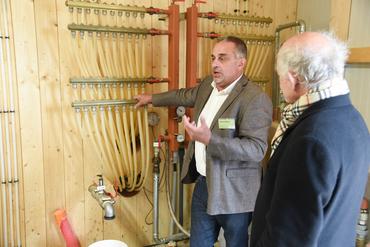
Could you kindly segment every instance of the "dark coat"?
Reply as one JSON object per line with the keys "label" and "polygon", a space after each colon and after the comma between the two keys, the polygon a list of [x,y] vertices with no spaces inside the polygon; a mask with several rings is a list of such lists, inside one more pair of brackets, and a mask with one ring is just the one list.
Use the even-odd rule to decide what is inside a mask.
{"label": "dark coat", "polygon": [[361,116],[351,103],[348,94],[331,98],[317,102],[304,111],[297,121],[286,132],[282,141],[269,161],[267,171],[257,198],[253,220],[251,242],[251,247],[290,247],[351,247],[355,245],[356,224],[360,211],[361,200],[364,195],[370,161],[370,141],[369,132]]}

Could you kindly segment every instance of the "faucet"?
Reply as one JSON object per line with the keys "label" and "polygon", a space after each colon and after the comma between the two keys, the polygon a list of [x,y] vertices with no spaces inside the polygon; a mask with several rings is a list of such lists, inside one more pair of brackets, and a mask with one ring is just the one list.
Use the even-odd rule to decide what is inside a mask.
{"label": "faucet", "polygon": [[97,201],[104,211],[104,219],[107,220],[111,220],[115,218],[115,210],[113,205],[115,204],[115,200],[106,192],[102,175],[98,175],[99,179],[98,185],[95,184],[95,183],[89,186],[88,190],[91,194]]}

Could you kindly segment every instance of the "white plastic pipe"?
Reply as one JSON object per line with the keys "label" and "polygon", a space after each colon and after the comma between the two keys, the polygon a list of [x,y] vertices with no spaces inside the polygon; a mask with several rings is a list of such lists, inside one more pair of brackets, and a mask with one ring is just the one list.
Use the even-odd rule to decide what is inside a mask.
{"label": "white plastic pipe", "polygon": [[258,67],[260,64],[260,58],[262,57],[263,49],[264,51],[264,46],[262,41],[258,41],[256,45],[257,45],[256,51],[253,58],[252,58],[253,60],[251,68],[248,74],[248,76],[252,77],[252,78],[256,77],[256,73],[255,73],[258,68]]}
{"label": "white plastic pipe", "polygon": [[[5,112],[0,114],[0,148],[1,170],[1,182],[2,196],[2,200],[3,216],[2,214],[3,222],[3,237],[4,245],[7,246],[8,244],[8,238],[7,211],[7,202],[6,183],[7,185],[6,179],[5,160],[3,142],[3,134],[2,119],[2,115],[8,116],[6,112],[5,114],[6,107],[4,105],[3,109],[0,109],[1,110]],[[6,80],[5,62],[1,61],[1,71],[0,69],[2,83],[3,87],[3,91],[6,91],[6,85],[4,85]],[[0,56],[1,60],[3,60],[3,54],[2,41],[0,44]],[[1,32],[1,41],[5,38]],[[7,122],[5,122],[6,126]]]}
{"label": "white plastic pipe", "polygon": [[269,43],[266,44],[266,47],[264,55],[262,60],[260,66],[257,71],[256,74],[257,77],[262,77],[261,73],[262,69],[264,66],[266,62],[266,61],[271,49],[271,44],[273,44],[269,42]]}
{"label": "white plastic pipe", "polygon": [[[13,219],[12,188],[11,183],[12,185],[12,165],[11,156],[10,143],[9,126],[8,128],[9,120],[8,116],[10,112],[8,106],[7,88],[7,84],[12,84],[8,81],[7,81],[5,69],[5,61],[1,63],[2,71],[3,99],[4,119],[5,141],[5,149],[7,169],[7,177],[6,177],[8,184],[7,183],[8,195],[8,208],[9,206],[8,213],[9,213],[8,222],[10,240],[10,244],[13,246],[14,245],[13,232]],[[0,48],[0,54],[3,59],[4,54],[3,53],[2,48]],[[8,40],[8,36],[5,34],[5,40]],[[8,69],[10,66],[10,64],[7,64]],[[7,57],[10,55],[6,53]],[[3,217],[8,217],[4,215]]]}
{"label": "white plastic pipe", "polygon": [[[118,150],[117,145],[120,146],[119,141],[118,132],[117,134],[116,126],[117,126],[114,121],[113,114],[114,114],[112,110],[113,110],[111,106],[110,107],[109,105],[107,114],[108,114],[109,131],[108,135],[110,140],[111,147],[110,148],[114,150],[115,163],[111,164],[116,167],[115,168],[115,169],[118,173],[116,175],[118,181],[118,177],[122,177],[122,181],[124,180],[123,163],[121,157],[121,155]],[[121,185],[119,182],[120,187],[121,189]]]}
{"label": "white plastic pipe", "polygon": [[253,64],[256,51],[257,47],[258,47],[257,45],[257,41],[250,41],[250,47],[248,47],[249,49],[249,53],[247,61],[247,65],[245,71],[248,76],[251,70],[251,68]]}
{"label": "white plastic pipe", "polygon": [[[122,187],[129,191],[137,191],[144,187],[150,164],[149,133],[147,116],[147,109],[134,109],[133,106],[126,106],[122,108],[122,115],[119,114],[119,110],[116,109],[114,114],[111,110],[100,109],[100,114],[95,114],[94,123],[94,127],[98,137],[94,139],[95,145],[99,147],[113,175],[113,181],[122,178]],[[79,67],[84,76],[95,77],[124,77],[141,78],[146,74],[145,49],[145,45],[144,36],[127,34],[118,36],[110,33],[103,33],[99,34],[86,32],[76,32],[75,37],[75,52]],[[101,96],[91,93],[89,100],[93,100],[97,98],[102,100],[120,97],[124,99],[132,99],[133,94],[138,94],[138,85],[127,83],[124,91],[122,86],[119,88],[105,84],[104,87],[104,92]],[[116,18],[113,18],[106,23],[101,23],[99,12],[94,16],[85,13],[79,12],[76,17],[79,24],[85,22],[88,24],[93,22],[97,25],[115,25]],[[140,142],[140,151],[135,147],[138,139]],[[90,117],[83,119],[86,121],[90,121]]]}
{"label": "white plastic pipe", "polygon": [[[3,232],[3,240],[6,245],[7,245],[8,240],[7,235],[7,209],[6,192],[6,188],[5,169],[5,164],[3,150],[3,146],[2,142],[1,140],[0,142],[0,152],[1,172],[1,189],[2,199],[2,203],[3,217],[2,215],[3,221],[3,228],[2,226]],[[3,121],[0,121],[0,139],[2,140],[3,136],[2,135],[2,126],[1,122]]]}
{"label": "white plastic pipe", "polygon": [[[9,84],[9,94],[10,114],[12,126],[11,131],[12,136],[13,162],[13,178],[15,201],[15,212],[16,230],[17,246],[21,246],[20,226],[19,197],[19,187],[18,168],[16,136],[15,123],[15,112],[14,95],[13,84],[12,61],[11,56],[12,58],[12,53],[10,47],[10,42],[8,38],[5,41],[7,56],[8,72]],[[7,24],[8,16],[8,5],[6,0],[3,0],[3,6],[2,11],[3,9],[4,26],[5,36],[9,38],[8,22]]]}

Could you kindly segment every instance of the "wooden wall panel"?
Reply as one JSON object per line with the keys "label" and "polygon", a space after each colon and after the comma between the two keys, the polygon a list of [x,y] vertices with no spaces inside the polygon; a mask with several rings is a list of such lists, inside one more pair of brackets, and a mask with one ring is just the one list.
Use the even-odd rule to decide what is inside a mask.
{"label": "wooden wall panel", "polygon": [[34,12],[34,1],[26,1],[17,0],[12,2],[12,16],[17,18],[13,20],[16,65],[18,85],[19,90],[18,94],[20,125],[21,130],[20,135],[21,141],[22,165],[24,178],[23,183],[24,188],[25,218],[25,226],[26,246],[46,246],[46,218],[45,203],[44,168],[43,155],[41,111],[40,98],[41,94],[38,73],[37,47],[36,38]]}
{"label": "wooden wall panel", "polygon": [[[87,127],[83,123],[82,128],[86,129],[83,131],[83,168],[84,190],[85,206],[84,208],[85,212],[84,216],[85,228],[84,235],[83,237],[86,244],[90,244],[96,241],[102,240],[104,236],[104,231],[103,212],[97,201],[93,198],[88,190],[89,185],[93,184],[93,183],[98,181],[97,174],[104,174],[104,170],[102,160],[101,153],[97,153],[94,144],[94,140],[93,140],[95,133],[91,134],[86,131]],[[105,185],[108,186],[107,181],[105,178]]]}
{"label": "wooden wall panel", "polygon": [[347,63],[352,64],[369,64],[370,62],[370,47],[357,47],[355,48],[351,48],[350,50],[350,54]]}
{"label": "wooden wall panel", "polygon": [[[370,58],[370,32],[363,30],[368,30],[370,23],[370,17],[368,14],[368,10],[370,7],[370,2],[365,0],[359,0],[355,1],[352,1],[349,26],[348,41],[349,46],[355,48],[351,50],[354,51],[353,58],[357,58],[357,62],[365,62],[367,57],[367,63],[365,64],[355,63],[347,66],[345,72],[345,77],[348,81],[351,92],[350,95],[352,102],[364,118],[369,129],[370,127],[370,100],[368,96],[370,89],[369,77],[370,75],[370,64],[369,66]],[[358,47],[368,47],[366,48],[356,48]],[[362,51],[361,55],[359,51]]]}
{"label": "wooden wall panel", "polygon": [[348,36],[349,27],[349,23],[351,10],[351,4],[352,0],[331,0],[331,10],[330,25],[330,29],[334,31],[339,38],[343,40],[347,40]]}
{"label": "wooden wall panel", "polygon": [[[65,5],[64,1],[56,1],[58,36],[59,66],[60,73],[59,77],[61,92],[62,126],[63,130],[63,156],[65,185],[65,203],[64,207],[67,213],[69,221],[75,233],[81,242],[82,246],[86,246],[85,235],[85,204],[87,204],[85,197],[86,190],[84,182],[84,168],[83,157],[84,153],[82,147],[82,138],[80,130],[80,126],[77,121],[76,114],[71,106],[71,102],[75,100],[73,91],[69,81],[70,77],[78,75],[78,69],[72,54],[71,39],[70,31],[67,30],[67,26],[70,22],[70,13]],[[64,241],[59,233],[59,238],[54,240],[56,243],[62,245]]]}
{"label": "wooden wall panel", "polygon": [[39,69],[38,74],[40,86],[40,94],[42,129],[43,156],[44,172],[45,197],[46,235],[46,246],[63,246],[55,243],[55,239],[59,239],[59,230],[56,226],[55,222],[54,211],[58,208],[63,208],[65,204],[65,195],[64,186],[65,180],[64,175],[62,127],[61,97],[59,75],[59,62],[58,39],[56,12],[55,1],[34,1],[36,36],[37,47],[43,48],[37,50],[37,54]]}
{"label": "wooden wall panel", "polygon": [[[275,27],[279,25],[288,23],[292,22],[296,20],[297,12],[297,0],[277,0],[279,1],[274,1],[275,5],[274,4],[275,17],[274,21],[275,25]],[[281,32],[281,42],[282,42],[296,33],[296,28],[290,28],[292,29],[287,29]]]}

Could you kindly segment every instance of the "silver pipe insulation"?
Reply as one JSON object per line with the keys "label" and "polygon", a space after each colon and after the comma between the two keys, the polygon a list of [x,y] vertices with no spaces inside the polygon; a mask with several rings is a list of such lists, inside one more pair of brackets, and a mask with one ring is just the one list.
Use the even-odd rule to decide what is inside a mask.
{"label": "silver pipe insulation", "polygon": [[[169,181],[167,181],[166,184],[166,192],[167,202],[170,214],[173,220],[179,229],[182,231],[184,238],[185,239],[190,237],[190,233],[184,229],[182,225],[178,222],[177,218],[174,213],[174,211],[172,207],[170,202],[169,187]],[[169,169],[167,169],[167,178],[169,178]],[[176,151],[174,155],[174,156],[178,157],[178,153]],[[175,162],[178,162],[178,158],[177,161]]]}
{"label": "silver pipe insulation", "polygon": [[272,98],[273,106],[274,108],[279,107],[280,101],[280,90],[277,73],[276,72],[276,56],[280,47],[280,33],[281,31],[289,28],[296,27],[298,26],[298,32],[300,33],[305,32],[306,26],[304,21],[302,20],[297,20],[297,21],[277,26],[276,30],[275,31],[275,40],[274,59],[275,63],[272,81]]}
{"label": "silver pipe insulation", "polygon": [[159,194],[160,174],[160,163],[161,161],[159,155],[160,150],[159,143],[154,141],[153,146],[154,150],[153,167],[153,238],[156,243],[161,241],[159,237],[159,219],[159,200]]}
{"label": "silver pipe insulation", "polygon": [[[183,233],[174,234],[169,236],[165,238],[160,238],[159,235],[159,195],[160,173],[160,163],[161,161],[159,155],[160,147],[158,142],[154,142],[153,145],[154,150],[153,165],[153,239],[156,245],[159,244],[164,244],[168,243],[172,241],[179,241],[187,239],[190,235],[179,223],[174,215],[173,210],[171,204],[171,200],[168,192],[169,190],[169,181],[167,180],[166,185],[166,192],[167,202],[172,219]],[[167,168],[167,179],[169,179],[169,172]],[[167,149],[168,151],[168,146]]]}
{"label": "silver pipe insulation", "polygon": [[[178,191],[177,185],[179,181],[178,178],[177,174],[178,172],[177,168],[178,166],[178,153],[176,152],[174,152],[173,157],[173,161],[172,163],[173,167],[172,178],[172,186],[171,199],[170,204],[171,202],[171,207],[176,209],[177,201],[177,189]],[[175,223],[173,219],[171,217],[170,226],[170,230],[169,234],[172,235],[174,234],[175,230]],[[169,177],[166,178],[169,179]]]}
{"label": "silver pipe insulation", "polygon": [[183,166],[184,153],[184,149],[183,144],[180,144],[180,145],[178,153],[179,157],[178,168],[178,178],[177,178],[179,182],[179,194],[178,199],[179,197],[178,208],[179,222],[182,226],[183,224],[183,212],[184,194],[184,187],[182,183],[181,182],[181,173]]}

